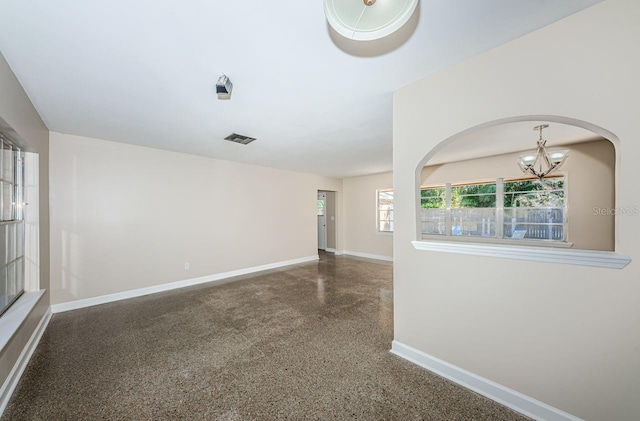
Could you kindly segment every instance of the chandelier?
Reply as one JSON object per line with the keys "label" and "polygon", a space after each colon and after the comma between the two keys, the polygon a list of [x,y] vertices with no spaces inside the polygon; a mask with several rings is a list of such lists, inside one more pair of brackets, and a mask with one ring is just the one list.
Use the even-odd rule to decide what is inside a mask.
{"label": "chandelier", "polygon": [[543,139],[542,130],[550,126],[547,124],[542,124],[532,129],[539,132],[539,139],[537,142],[537,150],[535,154],[520,155],[517,162],[523,172],[528,173],[540,179],[540,180],[550,174],[557,170],[563,165],[567,158],[569,150],[560,150],[548,151],[546,148],[546,140]]}

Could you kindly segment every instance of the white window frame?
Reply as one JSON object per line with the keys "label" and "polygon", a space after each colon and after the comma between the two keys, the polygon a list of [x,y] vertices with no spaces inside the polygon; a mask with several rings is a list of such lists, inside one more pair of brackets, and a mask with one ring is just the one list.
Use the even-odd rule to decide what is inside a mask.
{"label": "white window frame", "polygon": [[[559,172],[554,178],[563,178],[564,199],[563,214],[563,240],[521,239],[505,238],[503,233],[504,227],[504,183],[512,181],[529,180],[534,178],[510,178],[508,179],[500,178],[493,180],[481,180],[463,183],[449,183],[445,184],[446,192],[446,208],[447,214],[445,224],[445,234],[431,234],[422,232],[422,222],[421,213],[418,217],[419,230],[422,240],[428,240],[462,242],[477,243],[501,244],[548,247],[565,248],[569,248],[573,246],[569,241],[568,216],[568,174],[564,172]],[[496,232],[496,237],[469,236],[452,235],[451,202],[452,186],[492,183],[496,183],[496,214],[495,218]],[[431,186],[421,186],[420,191],[429,188],[442,188],[444,185],[435,185]],[[419,203],[421,203],[421,194],[419,194]],[[420,204],[420,214],[422,209]]]}
{"label": "white window frame", "polygon": [[[15,290],[12,298],[6,302],[0,302],[0,317],[6,313],[25,292],[25,228],[23,204],[24,184],[24,152],[14,143],[0,135],[0,224],[5,237],[0,240],[0,251],[6,254],[0,267],[4,274],[0,279],[4,284],[5,291],[2,297],[8,298],[9,281],[12,281],[14,287],[19,287],[19,290]],[[6,163],[10,163],[9,174],[5,167]],[[3,196],[6,191],[10,193],[9,197]]]}
{"label": "white window frame", "polygon": [[[380,218],[381,212],[386,210],[381,209],[380,200],[380,193],[387,193],[391,191],[392,197],[394,193],[394,189],[376,189],[376,202],[375,229],[375,233],[383,235],[393,235],[393,229],[387,230],[381,230],[380,227],[382,221],[386,221]],[[394,222],[394,218],[392,217],[388,220],[392,223]],[[390,211],[393,212],[393,207]],[[393,204],[393,198],[392,201]]]}

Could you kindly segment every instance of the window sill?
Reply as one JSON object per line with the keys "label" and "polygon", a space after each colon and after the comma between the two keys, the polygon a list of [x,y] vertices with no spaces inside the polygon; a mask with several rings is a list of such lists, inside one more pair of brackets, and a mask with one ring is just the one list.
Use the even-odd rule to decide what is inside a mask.
{"label": "window sill", "polygon": [[46,291],[44,290],[25,293],[14,303],[8,309],[0,318],[0,350],[4,349],[11,339],[19,329]]}
{"label": "window sill", "polygon": [[571,248],[574,244],[569,242],[531,239],[519,239],[505,238],[499,239],[492,237],[468,236],[455,235],[450,236],[433,234],[423,234],[421,240],[439,242],[464,243],[504,246],[502,245],[524,246],[528,247],[535,246],[545,248]]}
{"label": "window sill", "polygon": [[545,247],[487,244],[452,241],[412,241],[415,250],[444,252],[460,254],[483,256],[512,259],[566,264],[619,269],[624,268],[632,259],[628,256],[608,251],[580,250]]}

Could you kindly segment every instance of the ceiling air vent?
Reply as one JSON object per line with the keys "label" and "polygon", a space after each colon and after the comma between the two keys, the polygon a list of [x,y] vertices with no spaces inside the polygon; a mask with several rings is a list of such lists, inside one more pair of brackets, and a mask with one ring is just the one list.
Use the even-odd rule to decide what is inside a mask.
{"label": "ceiling air vent", "polygon": [[226,137],[225,136],[225,140],[226,140],[241,144],[246,145],[256,140],[256,138],[248,137],[249,136],[240,135],[236,133],[233,133]]}

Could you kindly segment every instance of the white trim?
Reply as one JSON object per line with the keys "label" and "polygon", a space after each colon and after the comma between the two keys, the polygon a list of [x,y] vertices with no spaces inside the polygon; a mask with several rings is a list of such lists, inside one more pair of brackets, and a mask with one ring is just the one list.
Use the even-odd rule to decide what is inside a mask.
{"label": "white trim", "polygon": [[428,241],[439,242],[446,241],[454,243],[477,244],[495,245],[500,246],[504,245],[523,246],[523,245],[528,247],[535,246],[547,248],[572,248],[574,244],[569,242],[549,240],[523,239],[501,238],[473,236],[449,236],[438,234],[428,234],[422,233],[422,241]]}
{"label": "white trim", "polygon": [[2,351],[22,325],[46,291],[41,289],[40,291],[26,292],[15,301],[0,318],[0,351]]}
{"label": "white trim", "polygon": [[353,251],[343,250],[342,254],[371,259],[393,262],[393,257],[386,256],[374,254],[364,253]]}
{"label": "white trim", "polygon": [[475,392],[527,416],[536,420],[555,421],[583,421],[575,416],[511,389],[432,356],[419,350],[394,340],[390,352],[398,356],[437,374]]}
{"label": "white trim", "polygon": [[505,245],[473,244],[448,241],[411,241],[416,250],[445,252],[452,253],[493,257],[567,264],[622,269],[631,261],[630,257],[616,252],[587,250],[579,250],[554,248],[511,246]]}
{"label": "white trim", "polygon": [[177,289],[189,286],[218,281],[233,277],[239,276],[281,267],[318,260],[319,255],[314,255],[301,258],[278,262],[232,271],[179,281],[171,282],[154,286],[131,290],[110,294],[51,305],[52,313],[58,313],[97,305],[131,298]]}
{"label": "white trim", "polygon": [[344,255],[344,251],[340,250],[336,250],[335,253],[336,256],[340,255]]}
{"label": "white trim", "polygon": [[14,391],[38,344],[51,318],[52,314],[50,306],[46,311],[17,360],[8,376],[0,389],[0,417],[1,417]]}
{"label": "white trim", "polygon": [[325,248],[325,251],[328,252],[332,253],[336,253],[336,249],[332,248],[327,248],[329,247]]}

